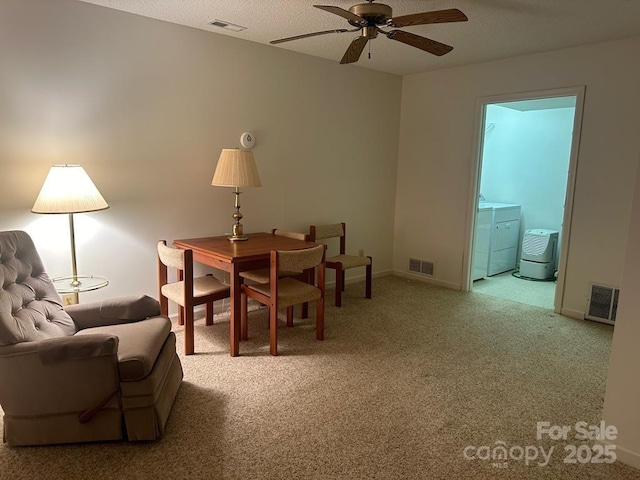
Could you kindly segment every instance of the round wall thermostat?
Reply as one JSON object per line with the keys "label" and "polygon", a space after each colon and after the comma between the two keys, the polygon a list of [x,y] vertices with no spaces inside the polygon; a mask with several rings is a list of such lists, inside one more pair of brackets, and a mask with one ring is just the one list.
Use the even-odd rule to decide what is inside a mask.
{"label": "round wall thermostat", "polygon": [[249,132],[244,132],[241,136],[240,141],[243,148],[248,149],[252,149],[255,144],[255,137],[253,133]]}

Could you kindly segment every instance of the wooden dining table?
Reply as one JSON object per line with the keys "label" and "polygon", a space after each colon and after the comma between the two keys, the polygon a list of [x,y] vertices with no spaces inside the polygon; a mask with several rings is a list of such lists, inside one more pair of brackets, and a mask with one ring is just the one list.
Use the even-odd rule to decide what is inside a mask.
{"label": "wooden dining table", "polygon": [[230,296],[231,300],[230,331],[230,355],[234,357],[239,355],[239,346],[241,335],[241,272],[270,267],[270,251],[275,250],[295,250],[314,247],[317,243],[262,232],[247,235],[248,241],[230,241],[227,236],[207,237],[174,240],[173,245],[178,248],[192,250],[194,261],[228,272],[230,276]]}

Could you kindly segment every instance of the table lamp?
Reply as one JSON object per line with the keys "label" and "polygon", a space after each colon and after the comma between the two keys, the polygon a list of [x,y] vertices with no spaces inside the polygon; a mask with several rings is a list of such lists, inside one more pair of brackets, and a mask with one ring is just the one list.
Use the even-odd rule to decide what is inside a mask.
{"label": "table lamp", "polygon": [[211,184],[215,186],[235,187],[235,212],[233,216],[235,223],[232,228],[232,234],[229,238],[230,241],[243,241],[249,238],[243,234],[243,226],[240,222],[243,216],[240,212],[240,203],[239,199],[240,191],[240,187],[261,187],[261,183],[252,151],[248,150],[234,149],[222,149]]}
{"label": "table lamp", "polygon": [[81,283],[78,277],[77,269],[74,224],[73,214],[103,210],[109,208],[109,206],[81,165],[52,165],[31,211],[35,213],[48,214],[68,214],[71,244],[72,274],[70,286],[74,287],[80,287]]}

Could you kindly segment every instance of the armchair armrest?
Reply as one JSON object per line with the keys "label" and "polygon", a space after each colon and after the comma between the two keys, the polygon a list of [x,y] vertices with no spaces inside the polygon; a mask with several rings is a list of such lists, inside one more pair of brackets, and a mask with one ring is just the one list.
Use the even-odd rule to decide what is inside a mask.
{"label": "armchair armrest", "polygon": [[112,298],[99,302],[95,302],[66,306],[65,310],[72,318],[79,330],[102,326],[129,323],[145,319],[160,314],[160,306],[157,300],[145,295],[131,296]]}
{"label": "armchair armrest", "polygon": [[62,363],[66,361],[86,359],[92,357],[117,354],[119,340],[117,336],[113,335],[97,334],[87,335],[52,338],[38,342],[38,354],[41,361],[42,365],[50,365]]}
{"label": "armchair armrest", "polygon": [[52,415],[62,413],[81,413],[95,405],[119,388],[119,381],[117,359],[118,339],[115,335],[96,334],[80,336],[61,337],[35,342],[26,342],[0,347],[0,402],[5,413],[10,416]]}

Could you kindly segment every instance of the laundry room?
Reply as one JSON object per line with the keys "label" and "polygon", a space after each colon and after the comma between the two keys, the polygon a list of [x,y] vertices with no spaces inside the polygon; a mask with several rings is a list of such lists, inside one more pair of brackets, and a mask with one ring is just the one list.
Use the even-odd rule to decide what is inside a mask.
{"label": "laundry room", "polygon": [[478,201],[472,268],[473,291],[553,309],[554,305],[555,284],[560,248],[571,151],[576,101],[575,95],[487,104],[485,110]]}

